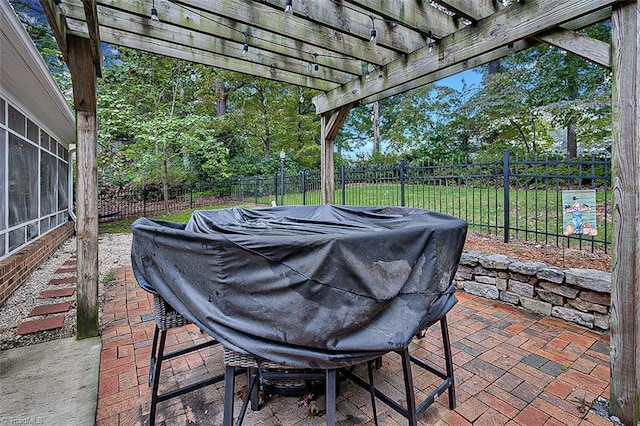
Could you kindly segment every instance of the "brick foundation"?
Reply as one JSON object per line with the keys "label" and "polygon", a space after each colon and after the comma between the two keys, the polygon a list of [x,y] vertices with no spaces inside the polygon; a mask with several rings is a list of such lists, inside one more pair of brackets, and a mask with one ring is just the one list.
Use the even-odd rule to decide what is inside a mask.
{"label": "brick foundation", "polygon": [[7,258],[0,261],[0,306],[2,306],[12,293],[26,281],[35,269],[46,260],[67,240],[74,234],[74,223],[70,221],[32,242]]}

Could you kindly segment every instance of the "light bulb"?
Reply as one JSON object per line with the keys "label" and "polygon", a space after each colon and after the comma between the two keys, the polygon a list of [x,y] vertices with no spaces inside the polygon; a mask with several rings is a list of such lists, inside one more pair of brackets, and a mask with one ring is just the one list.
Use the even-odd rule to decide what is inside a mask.
{"label": "light bulb", "polygon": [[244,42],[242,50],[242,54],[243,56],[247,56],[247,55],[249,48],[248,44]]}
{"label": "light bulb", "polygon": [[151,19],[154,21],[159,21],[157,9],[154,7],[152,7],[151,10]]}
{"label": "light bulb", "polygon": [[372,45],[375,45],[377,41],[377,32],[375,28],[372,28],[370,31],[370,40],[369,40]]}
{"label": "light bulb", "polygon": [[285,4],[284,13],[288,15],[292,15],[293,13],[292,0],[286,0]]}

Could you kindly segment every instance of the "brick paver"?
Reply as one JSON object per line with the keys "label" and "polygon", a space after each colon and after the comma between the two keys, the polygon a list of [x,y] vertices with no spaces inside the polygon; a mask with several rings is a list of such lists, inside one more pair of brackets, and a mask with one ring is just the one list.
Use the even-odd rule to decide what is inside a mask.
{"label": "brick paver", "polygon": [[[612,425],[610,421],[584,409],[583,401],[590,403],[598,397],[608,397],[609,336],[552,318],[544,318],[519,309],[459,292],[459,302],[447,316],[455,366],[457,406],[453,411],[448,408],[446,392],[421,415],[418,422],[419,426],[490,425],[526,426],[531,425]],[[148,424],[150,393],[148,386],[150,344],[154,327],[150,296],[136,285],[130,267],[113,271],[118,284],[106,287],[105,302],[102,318],[102,350],[97,419],[97,426]],[[156,424],[222,424],[223,384],[219,383],[158,404]],[[182,384],[221,373],[224,368],[221,357],[221,348],[217,346],[196,354],[167,361],[161,376],[160,392],[171,389],[177,382]],[[258,412],[248,411],[244,423],[268,426],[325,425],[324,416],[307,418],[307,408],[299,406],[297,397],[274,396],[265,401]],[[348,425],[373,425],[372,412],[368,392],[346,381],[341,384],[337,404],[338,423]],[[383,367],[375,373],[376,386],[403,402],[401,365],[396,354],[383,357]],[[428,330],[424,338],[414,340],[413,353],[431,361],[442,362],[442,348],[439,326]],[[193,326],[169,331],[166,351],[181,348],[208,338]],[[407,420],[379,400],[377,404],[378,422],[382,425],[407,425]],[[425,395],[438,382],[431,374],[414,369],[414,384],[418,395]],[[241,376],[235,386],[238,391],[246,379]],[[324,407],[324,399],[320,395],[318,405]],[[237,413],[240,403],[239,398],[235,403]]]}
{"label": "brick paver", "polygon": [[75,293],[76,289],[74,288],[60,288],[62,289],[48,290],[42,291],[38,297],[39,298],[43,299],[44,298],[58,298],[71,296]]}
{"label": "brick paver", "polygon": [[64,277],[51,279],[49,282],[50,285],[71,284],[71,283],[76,284],[77,280],[77,276],[71,276],[67,277]]}
{"label": "brick paver", "polygon": [[56,270],[55,273],[60,274],[72,273],[76,273],[77,270],[76,267],[63,267]]}
{"label": "brick paver", "polygon": [[71,302],[64,302],[60,303],[50,304],[35,306],[29,314],[29,317],[35,316],[46,315],[65,312],[69,311],[72,305]]}
{"label": "brick paver", "polygon": [[17,335],[23,335],[60,328],[64,325],[64,316],[55,316],[42,319],[27,321],[22,322],[18,328],[16,332]]}

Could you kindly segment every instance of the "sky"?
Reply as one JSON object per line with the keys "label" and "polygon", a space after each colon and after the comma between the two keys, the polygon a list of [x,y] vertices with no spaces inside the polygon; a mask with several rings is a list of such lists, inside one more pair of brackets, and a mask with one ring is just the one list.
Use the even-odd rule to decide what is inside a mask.
{"label": "sky", "polygon": [[[472,87],[479,88],[482,78],[480,73],[472,69],[448,77],[433,83],[442,86],[447,86],[457,90],[461,89],[463,85],[463,80],[468,86]],[[371,154],[373,149],[373,141],[366,143],[363,147],[350,151],[343,151],[343,157],[354,159],[361,154]]]}
{"label": "sky", "polygon": [[459,90],[462,86],[463,79],[468,85],[477,86],[481,83],[481,78],[482,78],[480,73],[472,69],[446,78],[438,81],[435,83],[442,86],[448,86]]}

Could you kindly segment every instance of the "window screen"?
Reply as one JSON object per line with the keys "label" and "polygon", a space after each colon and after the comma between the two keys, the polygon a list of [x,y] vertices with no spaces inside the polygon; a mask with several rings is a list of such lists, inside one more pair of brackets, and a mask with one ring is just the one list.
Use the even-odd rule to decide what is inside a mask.
{"label": "window screen", "polygon": [[39,142],[38,140],[39,136],[39,128],[34,122],[27,118],[27,138],[36,144],[40,143]]}
{"label": "window screen", "polygon": [[57,179],[58,189],[58,202],[57,206],[58,210],[62,210],[67,209],[68,201],[68,165],[65,161],[58,160],[58,175]]}
{"label": "window screen", "polygon": [[[3,230],[7,228],[6,214],[7,204],[7,200],[5,194],[6,186],[7,174],[5,166],[6,156],[6,132],[4,129],[0,129],[0,230]],[[4,241],[4,235],[0,235],[0,240]],[[0,257],[3,253],[3,250],[0,250]]]}
{"label": "window screen", "polygon": [[25,116],[18,111],[10,105],[8,107],[8,124],[10,129],[23,136],[25,136]]}
{"label": "window screen", "polygon": [[38,155],[36,147],[14,135],[9,135],[8,167],[9,211],[9,226],[13,226],[38,217]]}
{"label": "window screen", "polygon": [[57,196],[56,192],[57,186],[57,173],[58,159],[45,151],[41,151],[40,174],[40,194],[41,198],[40,203],[40,216],[45,216],[57,212]]}
{"label": "window screen", "polygon": [[12,251],[25,244],[25,228],[21,227],[10,232],[9,235],[9,251]]}

